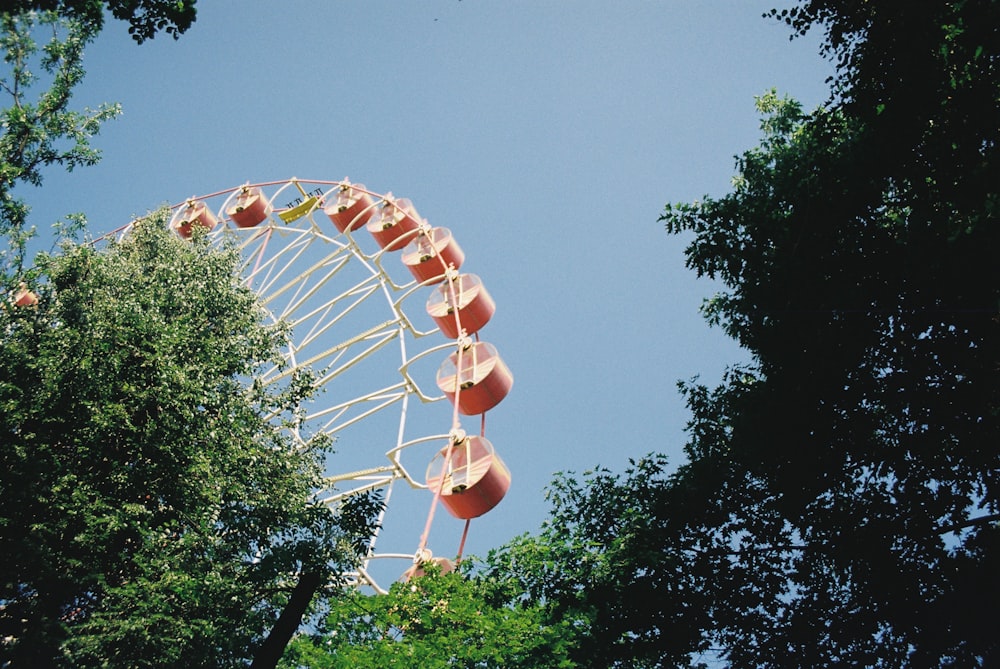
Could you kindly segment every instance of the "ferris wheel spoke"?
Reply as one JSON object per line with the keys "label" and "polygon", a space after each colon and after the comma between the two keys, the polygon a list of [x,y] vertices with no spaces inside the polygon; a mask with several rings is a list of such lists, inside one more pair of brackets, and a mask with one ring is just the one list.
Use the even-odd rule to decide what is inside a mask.
{"label": "ferris wheel spoke", "polygon": [[[318,243],[313,239],[307,238],[290,246],[287,252],[289,257],[277,256],[263,265],[259,271],[265,273],[256,292],[261,295],[266,306],[274,304],[289,291],[297,288],[309,281],[314,273],[333,264],[333,274],[350,260],[350,255],[340,249],[305,267],[297,266],[299,261],[309,261],[307,253],[312,245]],[[286,282],[280,286],[276,285],[282,280]],[[256,276],[252,275],[248,279],[253,280]],[[280,265],[277,260],[283,261]]]}
{"label": "ferris wheel spoke", "polygon": [[[391,466],[371,469],[324,479],[324,488],[319,492],[331,494],[318,498],[321,503],[329,506],[340,502],[346,498],[386,487],[396,480],[400,479],[401,475]],[[345,487],[341,489],[337,488],[338,484]]]}
{"label": "ferris wheel spoke", "polygon": [[[406,389],[404,384],[400,383],[374,392],[359,396],[335,406],[322,409],[308,414],[309,420],[327,419],[320,429],[324,433],[335,435],[345,429],[403,400],[406,396]],[[359,413],[352,413],[353,409]]]}
{"label": "ferris wheel spoke", "polygon": [[346,291],[320,304],[312,311],[303,315],[298,320],[288,321],[290,326],[297,331],[301,331],[301,326],[306,325],[312,322],[311,329],[301,335],[301,340],[296,349],[305,348],[321,335],[325,334],[330,328],[337,325],[365,302],[369,298],[376,295],[379,287],[372,277]]}
{"label": "ferris wheel spoke", "polygon": [[[394,321],[388,321],[371,330],[357,335],[326,350],[301,360],[296,359],[294,351],[289,351],[288,359],[294,369],[287,369],[265,382],[271,382],[289,378],[296,372],[294,368],[311,367],[329,357],[329,360],[319,373],[314,385],[318,387],[327,384],[331,380],[347,371],[401,335]],[[359,344],[365,346],[344,362],[340,362],[352,348]]]}
{"label": "ferris wheel spoke", "polygon": [[[259,279],[259,275],[268,269],[276,266],[279,259],[287,259],[299,248],[295,244],[287,242],[282,245],[281,241],[289,238],[289,231],[283,231],[272,224],[260,229],[241,230],[227,234],[243,238],[236,246],[243,258],[242,273],[247,282]],[[278,251],[267,257],[265,253],[269,250],[272,238],[277,238],[275,247]]]}

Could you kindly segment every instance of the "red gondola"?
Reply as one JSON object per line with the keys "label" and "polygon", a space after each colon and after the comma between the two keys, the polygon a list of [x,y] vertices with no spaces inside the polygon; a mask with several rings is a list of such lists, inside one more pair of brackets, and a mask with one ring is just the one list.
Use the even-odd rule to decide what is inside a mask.
{"label": "red gondola", "polygon": [[430,281],[435,279],[439,281],[444,279],[448,268],[458,269],[464,260],[464,253],[455,240],[448,228],[432,228],[428,231],[422,232],[405,247],[402,254],[402,262],[411,272],[418,282]]}
{"label": "red gondola", "polygon": [[39,300],[37,294],[30,290],[25,283],[22,282],[14,295],[13,300],[14,305],[18,307],[27,307],[37,305]]}
{"label": "red gondola", "polygon": [[240,228],[254,227],[264,221],[272,211],[272,206],[258,187],[243,186],[235,201],[226,211],[227,216]]}
{"label": "red gondola", "polygon": [[171,228],[175,230],[180,236],[186,239],[191,237],[193,228],[196,225],[211,230],[217,225],[218,221],[214,214],[209,210],[203,202],[197,201],[190,201],[186,207],[178,211],[175,215],[171,223]]}
{"label": "red gondola", "polygon": [[457,339],[461,333],[455,317],[456,305],[461,328],[468,335],[474,334],[486,325],[495,312],[496,308],[495,302],[486,290],[478,276],[473,274],[460,274],[452,280],[438,285],[426,303],[426,310],[445,336],[451,339]]}
{"label": "red gondola", "polygon": [[491,409],[504,399],[512,387],[513,379],[511,372],[491,344],[484,342],[477,342],[451,354],[442,364],[437,373],[437,384],[454,405],[457,401],[459,411],[466,415],[479,415]]}
{"label": "red gondola", "polygon": [[387,250],[397,250],[407,243],[412,237],[412,233],[419,228],[419,216],[410,201],[406,198],[396,199],[388,197],[383,202],[377,216],[372,217],[366,225],[366,229],[370,232],[382,249]]}
{"label": "red gondola", "polygon": [[360,228],[368,222],[376,211],[372,197],[368,194],[363,184],[354,184],[344,183],[339,189],[336,201],[324,208],[324,211],[340,232],[352,231]]}
{"label": "red gondola", "polygon": [[510,487],[511,477],[509,469],[496,454],[492,445],[485,437],[471,436],[454,445],[447,461],[448,446],[441,450],[430,463],[426,477],[428,488],[433,492],[440,490],[440,499],[449,513],[460,519],[469,519],[481,516],[492,509],[503,499]]}

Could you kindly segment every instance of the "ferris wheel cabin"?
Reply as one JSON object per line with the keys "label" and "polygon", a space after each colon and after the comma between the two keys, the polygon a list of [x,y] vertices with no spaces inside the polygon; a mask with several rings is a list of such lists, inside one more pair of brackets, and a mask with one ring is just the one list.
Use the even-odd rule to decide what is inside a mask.
{"label": "ferris wheel cabin", "polygon": [[494,346],[485,342],[476,342],[452,353],[439,367],[436,381],[439,388],[459,410],[464,415],[479,415],[491,409],[501,402],[509,392],[513,383],[513,377],[509,369],[498,354]]}
{"label": "ferris wheel cabin", "polygon": [[324,208],[324,212],[334,224],[338,231],[342,232],[353,231],[367,224],[376,211],[374,202],[363,184],[350,184],[344,183],[340,188],[335,202]]}
{"label": "ferris wheel cabin", "polygon": [[173,218],[170,225],[180,236],[186,239],[191,237],[195,226],[202,227],[209,231],[215,228],[218,223],[218,219],[208,208],[204,202],[193,200],[188,202],[186,206],[178,211]]}
{"label": "ferris wheel cabin", "polygon": [[458,270],[466,257],[448,228],[437,227],[419,233],[416,238],[409,242],[403,250],[402,261],[418,282],[444,281],[448,268]]}
{"label": "ferris wheel cabin", "polygon": [[247,228],[256,226],[266,220],[272,211],[272,206],[263,194],[260,188],[246,186],[241,189],[234,202],[226,211],[227,216],[240,228]]}
{"label": "ferris wheel cabin", "polygon": [[405,198],[395,199],[388,196],[383,202],[378,215],[367,222],[366,228],[372,235],[380,247],[386,251],[398,250],[407,243],[410,237],[419,227],[419,215],[409,199]]}
{"label": "ferris wheel cabin", "polygon": [[497,305],[485,288],[480,278],[474,274],[461,274],[450,281],[439,284],[428,299],[425,308],[444,336],[450,339],[458,339],[461,334],[459,327],[468,335],[473,335],[486,325],[495,312]]}
{"label": "ferris wheel cabin", "polygon": [[503,498],[509,489],[511,481],[511,472],[495,452],[491,443],[485,437],[467,436],[458,443],[444,447],[430,463],[427,470],[426,483],[430,490],[440,492],[440,500],[447,510],[456,518],[467,520],[481,516],[495,507]]}

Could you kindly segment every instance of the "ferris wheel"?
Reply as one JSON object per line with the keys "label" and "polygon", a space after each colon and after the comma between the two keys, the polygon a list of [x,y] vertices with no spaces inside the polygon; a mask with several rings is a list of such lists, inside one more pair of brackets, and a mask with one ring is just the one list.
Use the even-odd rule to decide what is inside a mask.
{"label": "ferris wheel", "polygon": [[[287,382],[298,370],[310,369],[317,392],[304,408],[303,428],[287,428],[300,446],[318,432],[335,439],[320,500],[334,509],[354,495],[380,490],[384,503],[378,530],[370,538],[366,556],[356,571],[344,575],[349,583],[386,593],[384,573],[404,580],[420,574],[431,561],[447,572],[455,567],[453,560],[434,556],[428,544],[438,502],[455,518],[465,521],[454,556],[461,557],[470,520],[492,510],[508,492],[512,475],[485,435],[485,415],[509,393],[514,378],[495,347],[478,336],[495,312],[495,304],[478,275],[463,272],[465,255],[448,228],[430,226],[408,199],[378,193],[348,181],[289,180],[242,185],[175,204],[169,225],[180,237],[189,238],[196,226],[204,227],[214,243],[235,245],[242,257],[241,277],[257,294],[273,320],[290,324],[291,334],[281,352],[285,362],[262,373],[258,380],[266,385]],[[415,507],[424,510],[420,521],[413,520]],[[467,432],[462,420],[476,423]]]}

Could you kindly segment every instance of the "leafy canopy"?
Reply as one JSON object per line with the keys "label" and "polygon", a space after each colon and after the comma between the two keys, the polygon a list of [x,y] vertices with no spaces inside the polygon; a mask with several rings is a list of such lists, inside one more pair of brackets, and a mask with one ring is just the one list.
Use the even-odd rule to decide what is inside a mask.
{"label": "leafy canopy", "polygon": [[136,223],[126,238],[103,249],[73,245],[36,262],[41,282],[38,306],[0,308],[0,523],[0,664],[6,666],[241,667],[275,620],[300,572],[319,572],[328,586],[355,560],[370,533],[371,513],[335,515],[310,499],[322,475],[323,438],[298,447],[284,426],[297,426],[296,406],[312,390],[308,374],[297,374],[286,387],[266,387],[253,380],[261,368],[275,363],[284,332],[279,326],[266,327],[255,295],[237,281],[237,252],[213,250],[202,238],[186,243],[166,231],[164,213]]}
{"label": "leafy canopy", "polygon": [[[35,186],[41,185],[45,167],[58,166],[71,171],[77,167],[91,165],[99,161],[100,153],[90,145],[91,138],[97,134],[102,123],[120,114],[120,105],[102,105],[96,109],[73,110],[69,107],[73,91],[85,75],[82,63],[84,47],[98,34],[94,25],[77,20],[63,20],[53,12],[20,14],[4,12],[0,17],[0,45],[4,60],[0,76],[0,92],[7,96],[8,104],[0,113],[0,231],[7,244],[0,252],[0,268],[8,285],[25,270],[26,248],[35,231],[26,222],[30,210],[24,199],[15,195],[15,187],[20,184]],[[49,36],[40,46],[38,39],[47,32]]]}
{"label": "leafy canopy", "polygon": [[322,627],[312,634],[299,636],[290,646],[280,667],[308,667],[312,669],[344,669],[393,667],[424,667],[431,669],[458,667],[481,669],[513,667],[561,668],[573,666],[568,657],[569,631],[561,624],[545,624],[540,608],[509,604],[510,594],[499,587],[499,582],[456,572],[441,574],[436,566],[428,566],[426,575],[392,585],[387,595],[368,595],[355,591],[338,600]]}
{"label": "leafy canopy", "polygon": [[53,12],[60,16],[92,26],[95,31],[102,30],[106,11],[110,11],[113,17],[129,23],[129,32],[137,43],[141,43],[164,31],[176,39],[188,29],[196,19],[196,0],[7,0],[5,13],[16,14],[32,11]]}

